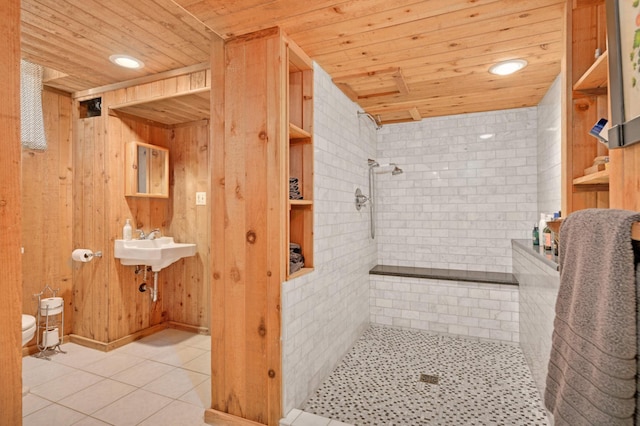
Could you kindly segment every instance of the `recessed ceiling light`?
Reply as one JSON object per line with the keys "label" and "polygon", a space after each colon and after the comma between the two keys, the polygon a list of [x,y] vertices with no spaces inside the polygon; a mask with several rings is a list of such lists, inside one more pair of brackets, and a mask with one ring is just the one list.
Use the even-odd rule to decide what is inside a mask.
{"label": "recessed ceiling light", "polygon": [[128,55],[120,54],[116,54],[109,57],[110,61],[115,64],[122,67],[132,69],[139,69],[144,67],[144,63],[138,59]]}
{"label": "recessed ceiling light", "polygon": [[500,62],[495,64],[489,68],[489,72],[496,75],[508,75],[516,72],[522,69],[528,64],[526,60],[520,59],[511,60]]}

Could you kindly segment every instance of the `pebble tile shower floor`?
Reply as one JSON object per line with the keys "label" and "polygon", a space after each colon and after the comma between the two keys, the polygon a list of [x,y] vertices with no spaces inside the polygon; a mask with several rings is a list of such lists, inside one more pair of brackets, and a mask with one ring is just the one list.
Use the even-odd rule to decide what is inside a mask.
{"label": "pebble tile shower floor", "polygon": [[[521,350],[518,346],[470,339],[376,326],[371,326],[357,342],[330,376],[307,401],[304,411],[355,425],[407,426],[412,425],[515,425],[537,426],[548,425],[546,413]],[[438,384],[431,384],[433,376],[437,377]]]}

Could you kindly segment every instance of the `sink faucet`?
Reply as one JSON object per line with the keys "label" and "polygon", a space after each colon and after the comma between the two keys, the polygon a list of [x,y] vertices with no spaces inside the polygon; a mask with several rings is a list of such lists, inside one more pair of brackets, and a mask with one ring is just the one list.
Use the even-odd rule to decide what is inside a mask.
{"label": "sink faucet", "polygon": [[147,236],[143,230],[143,229],[138,229],[135,231],[139,233],[139,239],[142,240],[146,239]]}
{"label": "sink faucet", "polygon": [[155,238],[156,236],[160,237],[161,235],[160,229],[158,228],[151,230],[150,233],[145,237],[150,240],[156,239]]}

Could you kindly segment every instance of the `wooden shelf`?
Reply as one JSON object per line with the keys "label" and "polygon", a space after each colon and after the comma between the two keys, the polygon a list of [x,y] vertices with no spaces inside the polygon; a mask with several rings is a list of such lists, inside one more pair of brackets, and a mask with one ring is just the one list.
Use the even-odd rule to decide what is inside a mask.
{"label": "wooden shelf", "polygon": [[207,87],[188,92],[166,96],[162,96],[147,100],[131,102],[117,105],[110,107],[110,114],[116,115],[123,114],[133,117],[137,117],[166,125],[173,125],[207,119],[210,117],[210,89]]}
{"label": "wooden shelf", "polygon": [[288,280],[291,280],[307,274],[311,272],[313,272],[314,268],[301,268],[301,269],[290,275],[289,274]]}
{"label": "wooden shelf", "polygon": [[289,200],[290,207],[291,206],[311,206],[313,205],[313,201],[311,200]]}
{"label": "wooden shelf", "polygon": [[581,77],[573,86],[573,90],[590,93],[606,91],[608,84],[608,52],[606,51],[599,56],[593,64]]}
{"label": "wooden shelf", "polygon": [[302,139],[311,138],[311,134],[303,129],[300,128],[292,123],[289,123],[289,138],[293,140],[298,139]]}
{"label": "wooden shelf", "polygon": [[[572,181],[574,186],[586,186],[605,185],[609,185],[609,171],[610,170],[606,169],[601,171],[584,176],[576,178]],[[597,190],[603,190],[601,189],[594,189]]]}

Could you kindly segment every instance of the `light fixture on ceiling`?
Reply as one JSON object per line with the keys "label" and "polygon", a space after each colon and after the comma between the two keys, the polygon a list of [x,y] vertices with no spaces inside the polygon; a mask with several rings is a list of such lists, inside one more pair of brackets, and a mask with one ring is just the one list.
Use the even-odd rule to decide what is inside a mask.
{"label": "light fixture on ceiling", "polygon": [[495,135],[492,133],[485,133],[485,134],[478,135],[480,139],[485,140],[492,138]]}
{"label": "light fixture on ceiling", "polygon": [[115,64],[122,67],[132,69],[139,69],[144,67],[144,63],[140,60],[131,56],[122,54],[114,54],[109,57],[110,61]]}
{"label": "light fixture on ceiling", "polygon": [[514,73],[520,70],[525,67],[529,63],[525,60],[521,59],[515,59],[497,63],[493,65],[489,68],[489,72],[496,75],[509,75]]}

